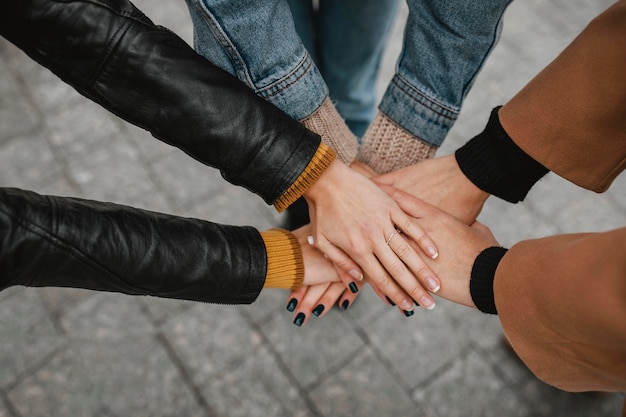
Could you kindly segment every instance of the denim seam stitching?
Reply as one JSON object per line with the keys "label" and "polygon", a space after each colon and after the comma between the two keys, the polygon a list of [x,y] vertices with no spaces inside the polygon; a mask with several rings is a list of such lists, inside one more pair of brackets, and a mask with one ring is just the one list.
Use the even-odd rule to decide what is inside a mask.
{"label": "denim seam stitching", "polygon": [[237,77],[243,81],[241,77],[245,78],[245,81],[248,86],[256,90],[256,86],[249,72],[244,59],[242,57],[228,35],[214,17],[214,15],[204,3],[202,0],[193,2],[200,8],[202,18],[207,24],[213,34],[226,52],[230,58],[231,62],[240,76]]}
{"label": "denim seam stitching", "polygon": [[448,106],[433,99],[413,86],[399,74],[396,74],[392,81],[393,85],[403,92],[412,99],[442,117],[453,121],[457,119],[447,115],[445,115],[443,109],[455,115],[459,115],[459,111],[453,109]]}
{"label": "denim seam stitching", "polygon": [[269,98],[279,94],[283,91],[291,87],[304,77],[306,73],[310,70],[313,64],[312,60],[309,57],[308,52],[305,52],[303,58],[293,70],[285,76],[278,80],[256,91],[257,94],[267,98]]}

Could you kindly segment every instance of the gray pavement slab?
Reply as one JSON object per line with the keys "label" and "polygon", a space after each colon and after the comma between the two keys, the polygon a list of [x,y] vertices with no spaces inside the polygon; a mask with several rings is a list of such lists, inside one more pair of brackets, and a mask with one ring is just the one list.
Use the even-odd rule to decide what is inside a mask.
{"label": "gray pavement slab", "polygon": [[[397,415],[435,417],[468,416],[618,416],[624,395],[599,396],[565,393],[541,383],[502,346],[499,320],[440,300],[435,311],[418,310],[410,319],[380,302],[368,287],[347,311],[334,309],[321,319],[313,317],[303,329],[292,325],[293,315],[285,310],[287,292],[267,289],[253,305],[241,307],[96,293],[83,290],[14,288],[0,293],[0,417],[53,416],[239,416],[364,417]],[[16,186],[44,193],[114,201],[153,210],[264,229],[277,226],[282,217],[255,195],[226,183],[216,170],[204,166],[91,103],[4,40],[0,40],[0,186]],[[448,154],[483,129],[490,108],[507,100],[558,54],[592,18],[612,1],[556,0],[513,1],[506,14],[501,39],[478,76],[458,120],[438,155]],[[626,224],[626,176],[619,177],[608,192],[596,196],[550,173],[531,192],[525,203],[514,205],[490,199],[480,217],[506,246],[523,239],[576,231],[606,230]],[[170,28],[192,44],[192,27],[183,1],[138,0],[134,3],[156,22]],[[391,76],[399,52],[407,8],[402,6],[377,84],[380,95]]]}

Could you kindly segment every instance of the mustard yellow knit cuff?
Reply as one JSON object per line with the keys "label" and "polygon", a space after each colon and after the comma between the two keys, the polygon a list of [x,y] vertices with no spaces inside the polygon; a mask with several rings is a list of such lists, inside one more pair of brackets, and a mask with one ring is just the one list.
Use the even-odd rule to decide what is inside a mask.
{"label": "mustard yellow knit cuff", "polygon": [[321,142],[318,149],[305,169],[289,188],[274,204],[274,206],[278,212],[282,212],[306,192],[310,186],[316,182],[318,178],[322,175],[335,158],[336,154],[334,150]]}
{"label": "mustard yellow knit cuff", "polygon": [[271,229],[266,231],[260,232],[266,247],[267,257],[267,270],[264,288],[282,288],[295,289],[301,287],[304,277],[304,265],[300,246],[295,236],[287,230],[279,229]]}

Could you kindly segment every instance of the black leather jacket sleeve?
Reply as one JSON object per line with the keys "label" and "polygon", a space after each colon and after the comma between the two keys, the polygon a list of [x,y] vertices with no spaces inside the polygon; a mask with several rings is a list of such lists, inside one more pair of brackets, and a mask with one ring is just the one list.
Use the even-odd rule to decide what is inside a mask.
{"label": "black leather jacket sleeve", "polygon": [[273,204],[304,170],[319,146],[320,138],[255,94],[247,86],[201,57],[181,39],[169,30],[155,25],[127,0],[3,0],[0,4],[0,34],[84,95],[124,119],[149,131],[157,138],[179,148],[202,163],[218,168],[226,180],[257,193],[269,204]]}
{"label": "black leather jacket sleeve", "polygon": [[220,225],[202,220],[172,216],[119,205],[72,198],[42,196],[32,192],[8,188],[0,188],[0,291],[10,286],[18,285],[39,287],[50,286],[78,288],[227,304],[244,304],[254,302],[265,282],[267,260],[264,243],[258,231],[253,228]]}

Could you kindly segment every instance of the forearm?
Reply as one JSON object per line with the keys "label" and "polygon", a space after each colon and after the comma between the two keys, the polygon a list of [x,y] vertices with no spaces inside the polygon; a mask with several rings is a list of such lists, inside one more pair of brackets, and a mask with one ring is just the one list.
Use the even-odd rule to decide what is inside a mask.
{"label": "forearm", "polygon": [[626,391],[626,248],[626,227],[609,232],[589,234],[564,235],[521,242],[513,246],[502,259],[496,271],[494,284],[495,302],[504,330],[517,353],[536,375],[551,384],[572,391],[590,390],[609,391]]}
{"label": "forearm", "polygon": [[[156,137],[179,148],[201,162],[219,168],[226,179],[234,184],[241,185],[262,196],[266,202],[274,204],[289,188],[305,169],[318,149],[320,138],[256,95],[244,85],[197,54],[181,39],[166,29],[156,26],[129,2],[122,0],[114,3],[103,1],[6,0],[0,7],[0,33],[37,61],[48,68],[81,93],[126,120],[148,130]],[[323,166],[307,181],[314,181],[323,170]]]}
{"label": "forearm", "polygon": [[[118,205],[71,198],[51,197],[14,189],[0,189],[0,290],[12,285],[69,287],[219,303],[252,303],[264,285],[267,271],[266,247],[260,233],[253,228],[220,225],[201,220],[172,216]],[[292,249],[291,257],[295,259],[298,252]]]}
{"label": "forearm", "polygon": [[617,175],[626,168],[626,38],[626,1],[620,1],[596,18],[557,58],[500,110],[500,119],[503,126],[518,146],[544,166],[577,185],[598,192],[606,190]]}

